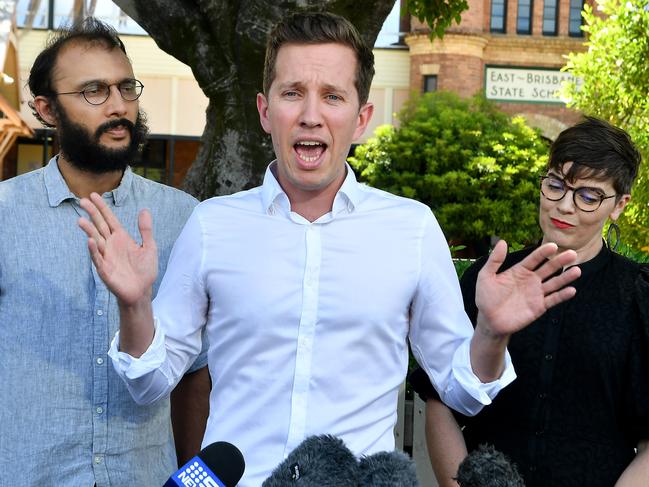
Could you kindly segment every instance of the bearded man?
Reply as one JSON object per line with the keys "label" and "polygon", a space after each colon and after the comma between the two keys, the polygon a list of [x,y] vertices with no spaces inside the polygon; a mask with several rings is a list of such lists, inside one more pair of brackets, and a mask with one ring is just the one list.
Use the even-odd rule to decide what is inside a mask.
{"label": "bearded man", "polygon": [[[129,167],[138,157],[148,130],[138,101],[144,86],[135,77],[123,44],[113,29],[94,19],[87,20],[57,34],[38,56],[30,72],[28,84],[34,98],[30,105],[36,117],[46,126],[55,127],[61,150],[45,167],[0,183],[0,395],[0,470],[5,478],[22,485],[97,486],[137,485],[146,486],[161,485],[177,467],[170,417],[170,400],[164,400],[148,407],[137,405],[107,359],[110,341],[119,327],[118,301],[97,275],[87,252],[85,235],[78,229],[77,220],[84,213],[78,202],[92,192],[100,194],[134,237],[138,235],[138,213],[145,208],[155,216],[159,276],[163,275],[171,248],[197,201],[185,193],[134,175]],[[209,386],[205,354],[201,355],[188,370],[198,372],[184,376],[186,390],[174,399],[175,417],[184,420],[183,433],[191,432],[179,442],[181,460],[199,449],[206,417]],[[197,426],[194,436],[187,423]],[[181,403],[191,395],[191,403]]]}

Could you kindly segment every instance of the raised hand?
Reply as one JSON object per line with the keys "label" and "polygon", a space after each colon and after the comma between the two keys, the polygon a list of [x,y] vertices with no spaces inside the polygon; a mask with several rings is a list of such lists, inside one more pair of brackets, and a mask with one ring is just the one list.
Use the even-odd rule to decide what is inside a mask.
{"label": "raised hand", "polygon": [[478,275],[476,291],[476,304],[479,310],[478,326],[481,332],[494,337],[506,337],[523,328],[541,316],[551,307],[573,297],[577,290],[566,285],[578,278],[581,272],[578,267],[573,267],[558,275],[550,277],[559,270],[575,262],[578,254],[570,249],[559,254],[556,244],[550,243],[542,245],[518,264],[501,273],[497,273],[507,254],[507,244],[501,240],[495,247],[487,262]]}
{"label": "raised hand", "polygon": [[132,306],[144,300],[150,302],[153,284],[158,273],[157,250],[152,233],[152,221],[150,213],[146,210],[140,211],[138,223],[140,233],[142,237],[142,245],[137,244],[129,235],[98,193],[92,193],[89,199],[83,198],[80,205],[89,214],[90,220],[80,217],[78,224],[88,236],[88,246],[92,260],[102,280],[123,305]]}

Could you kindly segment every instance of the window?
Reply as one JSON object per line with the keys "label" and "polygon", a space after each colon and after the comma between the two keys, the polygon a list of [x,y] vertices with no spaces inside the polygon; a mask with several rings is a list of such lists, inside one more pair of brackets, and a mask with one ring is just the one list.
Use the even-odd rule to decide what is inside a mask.
{"label": "window", "polygon": [[517,28],[517,34],[531,34],[532,9],[533,5],[533,0],[518,0]]}
{"label": "window", "polygon": [[196,158],[200,147],[200,138],[191,136],[157,135],[151,135],[144,148],[140,161],[132,166],[134,172],[148,178],[171,186],[178,187],[182,185],[185,176],[191,165]]}
{"label": "window", "polygon": [[3,179],[7,179],[15,176],[20,175],[45,166],[51,157],[59,151],[58,142],[53,129],[35,128],[33,138],[21,137],[17,138],[15,144],[16,149],[15,158],[7,156],[5,160]]}
{"label": "window", "polygon": [[437,90],[437,75],[424,75],[423,82],[423,92],[425,93],[432,92]]}
{"label": "window", "polygon": [[150,138],[144,146],[141,159],[132,166],[133,172],[149,179],[159,182],[166,183],[167,181],[166,167],[167,145],[165,140]]}
{"label": "window", "polygon": [[[17,27],[31,26],[37,29],[55,29],[70,24],[74,14],[75,0],[43,0],[39,1],[31,0],[18,0],[16,10]],[[112,26],[121,34],[148,35],[145,31],[133,20],[121,11],[119,7],[109,0],[96,0],[95,2],[87,1],[82,2],[84,16],[92,15]]]}
{"label": "window", "polygon": [[[144,147],[141,159],[132,165],[133,172],[152,180],[176,187],[180,187],[188,170],[197,156],[201,143],[199,137],[189,136],[161,135],[150,135]],[[0,180],[5,179],[28,172],[46,165],[51,157],[59,152],[59,146],[56,131],[52,129],[35,129],[35,138],[18,137],[16,154],[11,157],[6,157]]]}
{"label": "window", "polygon": [[495,32],[504,33],[506,30],[506,0],[492,0],[491,7],[490,30],[491,32]]}
{"label": "window", "polygon": [[544,0],[543,15],[542,31],[543,35],[547,35],[556,36],[557,34],[558,13],[559,9],[558,0]]}
{"label": "window", "polygon": [[569,35],[573,37],[583,37],[583,32],[581,28],[583,21],[582,14],[583,4],[583,0],[570,0],[569,17]]}

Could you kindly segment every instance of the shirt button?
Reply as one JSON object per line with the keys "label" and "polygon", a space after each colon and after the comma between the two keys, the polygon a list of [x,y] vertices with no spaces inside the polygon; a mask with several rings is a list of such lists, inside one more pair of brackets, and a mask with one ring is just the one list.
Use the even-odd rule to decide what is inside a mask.
{"label": "shirt button", "polygon": [[99,357],[96,359],[96,363],[99,365],[102,365],[104,362],[103,358]]}
{"label": "shirt button", "polygon": [[94,459],[94,463],[97,464],[101,464],[102,460],[101,456],[95,456]]}
{"label": "shirt button", "polygon": [[96,410],[97,414],[102,414],[104,410],[103,409],[101,406],[97,407]]}
{"label": "shirt button", "polygon": [[96,312],[96,313],[98,316],[102,316],[103,314],[103,310],[99,309]]}
{"label": "shirt button", "polygon": [[544,358],[545,358],[546,361],[550,361],[553,360],[553,355],[548,353],[549,354],[546,354]]}
{"label": "shirt button", "polygon": [[557,318],[553,318],[551,321],[552,324],[555,325],[559,323],[559,320]]}

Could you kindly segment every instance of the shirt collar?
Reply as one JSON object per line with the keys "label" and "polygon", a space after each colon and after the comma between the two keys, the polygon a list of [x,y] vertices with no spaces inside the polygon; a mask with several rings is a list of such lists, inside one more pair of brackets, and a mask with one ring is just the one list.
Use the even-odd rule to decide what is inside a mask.
{"label": "shirt collar", "polygon": [[[58,156],[54,156],[49,162],[44,170],[44,182],[48,197],[48,201],[51,207],[57,207],[64,201],[71,199],[79,200],[69,189],[62,175],[58,166]],[[127,168],[118,187],[111,191],[105,194],[112,195],[114,206],[120,206],[124,204],[129,194],[133,178],[133,174],[129,166]]]}
{"label": "shirt collar", "polygon": [[[332,212],[333,216],[343,211],[352,213],[361,202],[363,193],[352,169],[346,162],[346,176],[334,199]],[[269,164],[266,170],[263,181],[261,194],[263,209],[267,214],[274,214],[277,207],[285,208],[288,213],[290,210],[290,202],[286,194],[273,174],[272,169],[277,162],[275,160]]]}

